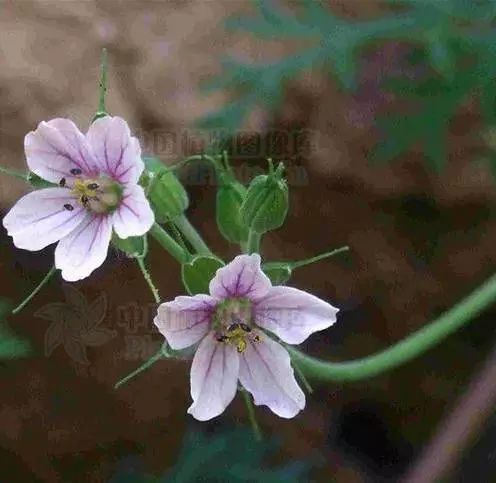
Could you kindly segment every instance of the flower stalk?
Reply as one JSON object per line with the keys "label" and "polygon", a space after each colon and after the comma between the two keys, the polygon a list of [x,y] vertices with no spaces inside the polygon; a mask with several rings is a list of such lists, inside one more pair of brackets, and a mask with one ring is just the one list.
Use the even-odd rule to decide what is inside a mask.
{"label": "flower stalk", "polygon": [[48,282],[54,274],[57,269],[53,265],[49,271],[42,280],[28,296],[16,307],[12,310],[12,314],[16,314],[20,312],[40,291]]}
{"label": "flower stalk", "polygon": [[152,293],[154,300],[157,304],[160,303],[160,297],[159,292],[155,285],[147,268],[146,267],[143,257],[137,257],[136,260],[142,274]]}
{"label": "flower stalk", "polygon": [[106,47],[102,49],[101,65],[101,69],[99,89],[99,99],[98,110],[93,118],[92,122],[99,118],[107,115],[105,103],[105,99],[107,90],[107,72],[108,68],[107,59],[107,52]]}
{"label": "flower stalk", "polygon": [[177,216],[173,221],[174,225],[178,228],[184,237],[191,245],[195,249],[198,254],[203,255],[210,255],[212,254],[209,248],[204,241],[198,232],[190,222],[185,215]]}
{"label": "flower stalk", "polygon": [[139,374],[147,369],[159,360],[165,357],[164,352],[162,347],[159,351],[135,370],[120,380],[114,385],[114,389],[117,389]]}
{"label": "flower stalk", "polygon": [[256,441],[260,441],[263,439],[261,430],[257,420],[254,405],[249,393],[243,389],[239,392],[241,392],[243,396],[247,410],[248,415]]}
{"label": "flower stalk", "polygon": [[252,230],[249,231],[248,239],[246,244],[246,248],[245,252],[248,254],[259,253],[260,250],[261,234],[256,232]]}
{"label": "flower stalk", "polygon": [[288,262],[288,267],[292,270],[312,264],[345,252],[349,251],[349,246],[344,246],[333,250],[307,259],[294,262]]}
{"label": "flower stalk", "polygon": [[304,354],[295,348],[287,347],[294,362],[307,377],[320,381],[338,381],[343,382],[361,380],[376,376],[393,369],[421,355],[434,346],[475,318],[496,300],[496,274],[489,279],[469,295],[428,325],[383,351],[367,357],[347,362],[327,362]]}
{"label": "flower stalk", "polygon": [[177,261],[182,264],[188,261],[190,256],[169,234],[159,225],[155,223],[150,230],[150,235],[154,237],[157,242]]}

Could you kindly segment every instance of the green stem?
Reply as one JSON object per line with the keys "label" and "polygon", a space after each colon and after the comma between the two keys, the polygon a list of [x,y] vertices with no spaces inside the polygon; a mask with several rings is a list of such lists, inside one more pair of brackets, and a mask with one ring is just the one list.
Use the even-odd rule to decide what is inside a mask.
{"label": "green stem", "polygon": [[160,296],[158,290],[154,284],[150,274],[147,269],[144,262],[144,258],[142,257],[137,257],[136,260],[145,280],[150,288],[151,291],[155,301],[157,304],[160,303]]}
{"label": "green stem", "polygon": [[27,182],[29,181],[28,176],[28,174],[24,173],[14,170],[1,166],[0,167],[0,172],[6,174],[10,176],[15,177],[24,181]]}
{"label": "green stem", "polygon": [[139,374],[147,369],[151,366],[156,362],[164,357],[162,347],[157,353],[140,366],[135,370],[120,380],[114,385],[114,389],[118,389],[118,388],[132,379]]}
{"label": "green stem", "polygon": [[168,228],[172,231],[176,241],[181,246],[183,250],[189,254],[190,254],[190,251],[186,245],[182,234],[174,223],[175,222],[169,221],[168,224]]}
{"label": "green stem", "polygon": [[305,388],[309,394],[313,394],[313,389],[311,385],[309,383],[305,375],[301,369],[298,365],[294,363],[294,359],[292,365],[300,380]]}
{"label": "green stem", "polygon": [[348,362],[327,362],[306,355],[294,348],[287,347],[295,364],[308,376],[323,381],[351,381],[369,378],[395,368],[419,356],[438,343],[475,318],[496,300],[496,274],[489,279],[464,299],[455,305],[431,323],[387,349],[374,355]]}
{"label": "green stem", "polygon": [[159,225],[156,222],[152,227],[149,233],[155,238],[157,242],[175,258],[179,263],[183,264],[189,260],[189,256],[177,242]]}
{"label": "green stem", "polygon": [[56,270],[55,266],[53,266],[38,285],[19,305],[12,310],[12,314],[16,314],[20,312],[37,294],[50,279],[52,277]]}
{"label": "green stem", "polygon": [[262,439],[262,434],[257,420],[253,403],[250,397],[250,395],[245,389],[241,390],[247,409],[248,415],[256,440],[261,441]]}
{"label": "green stem", "polygon": [[303,260],[289,263],[291,270],[298,268],[317,262],[322,260],[336,255],[340,253],[345,252],[349,250],[349,246],[344,246],[337,249]]}
{"label": "green stem", "polygon": [[101,68],[99,90],[99,100],[98,109],[93,119],[93,121],[99,118],[106,116],[107,114],[105,103],[105,99],[107,90],[107,52],[106,48],[102,48],[101,64]]}
{"label": "green stem", "polygon": [[259,252],[260,248],[261,234],[257,233],[250,229],[246,246],[246,251],[248,254],[257,253]]}
{"label": "green stem", "polygon": [[212,254],[210,250],[201,237],[197,231],[189,221],[184,214],[180,216],[175,218],[174,217],[173,222],[180,231],[197,252],[202,255],[210,255]]}

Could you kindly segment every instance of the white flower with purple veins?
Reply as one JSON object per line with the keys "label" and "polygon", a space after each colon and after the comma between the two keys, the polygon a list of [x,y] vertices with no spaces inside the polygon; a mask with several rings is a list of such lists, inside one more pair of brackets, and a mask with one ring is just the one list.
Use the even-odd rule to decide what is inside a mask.
{"label": "white flower with purple veins", "polygon": [[55,266],[62,271],[62,277],[68,281],[76,281],[88,276],[103,263],[106,257],[113,230],[121,238],[143,235],[150,229],[155,219],[143,190],[137,183],[144,168],[139,141],[131,135],[127,124],[122,118],[106,116],[95,121],[90,127],[86,135],[82,134],[73,122],[67,119],[57,119],[40,123],[36,130],[25,136],[25,150],[28,166],[33,173],[59,186],[32,192],[21,198],[4,218],[3,223],[16,247],[32,251],[37,251],[59,241],[55,251]]}
{"label": "white flower with purple veins", "polygon": [[235,396],[239,383],[252,394],[256,405],[266,405],[277,415],[284,418],[293,418],[305,405],[305,396],[295,379],[288,352],[269,332],[287,344],[300,344],[312,333],[329,327],[335,322],[338,309],[310,294],[292,287],[274,286],[260,268],[260,255],[238,255],[232,262],[218,271],[210,283],[210,295],[181,296],[172,301],[160,305],[154,322],[172,348],[179,350],[200,342],[193,359],[191,371],[191,394],[193,402],[187,411],[199,420],[208,420],[222,413]]}

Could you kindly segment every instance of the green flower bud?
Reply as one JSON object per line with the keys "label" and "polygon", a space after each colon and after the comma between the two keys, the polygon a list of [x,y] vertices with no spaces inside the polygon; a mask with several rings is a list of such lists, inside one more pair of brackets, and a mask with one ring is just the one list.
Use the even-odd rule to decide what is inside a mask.
{"label": "green flower bud", "polygon": [[188,196],[183,186],[172,171],[164,169],[155,173],[150,173],[148,196],[155,214],[157,221],[161,223],[175,218],[183,214],[189,206],[189,201]]}
{"label": "green flower bud", "polygon": [[241,218],[246,226],[251,230],[260,234],[279,228],[283,224],[287,214],[289,200],[287,183],[282,177],[282,172],[284,168],[282,162],[275,171],[271,168],[271,172],[267,175],[259,175],[253,179],[248,189],[240,210]]}
{"label": "green flower bud", "polygon": [[248,237],[248,228],[243,222],[240,215],[240,209],[246,194],[246,188],[239,182],[223,174],[220,175],[220,186],[217,192],[216,205],[216,219],[219,230],[224,237],[230,242],[239,244],[246,241]]}

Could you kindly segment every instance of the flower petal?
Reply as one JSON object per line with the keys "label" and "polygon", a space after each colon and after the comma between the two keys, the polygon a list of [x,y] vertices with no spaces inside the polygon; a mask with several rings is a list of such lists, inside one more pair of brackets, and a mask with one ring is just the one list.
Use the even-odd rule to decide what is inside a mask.
{"label": "flower petal", "polygon": [[256,324],[274,333],[285,342],[291,344],[300,344],[312,333],[329,327],[336,322],[336,315],[339,309],[308,293],[291,287],[281,286],[271,287],[267,295],[257,302],[254,308]]}
{"label": "flower petal", "polygon": [[244,388],[252,394],[256,405],[266,405],[277,415],[284,418],[293,418],[305,405],[305,396],[295,379],[288,352],[279,344],[259,331],[260,342],[250,342],[240,358],[239,379]]}
{"label": "flower petal", "polygon": [[[48,188],[29,193],[18,200],[3,220],[3,224],[12,238],[16,247],[32,251],[40,250],[64,237],[77,227],[84,219],[85,211],[72,194],[70,190],[62,188]],[[72,211],[67,210],[64,205],[69,204],[73,207]]]}
{"label": "flower petal", "polygon": [[30,170],[45,180],[58,184],[63,177],[70,186],[75,175],[71,174],[71,169],[80,169],[84,174],[91,175],[95,174],[96,165],[94,157],[87,145],[85,138],[73,122],[67,119],[56,118],[47,122],[43,121],[39,124],[36,130],[29,133],[25,136],[24,144],[27,161]]}
{"label": "flower petal", "polygon": [[88,213],[80,225],[68,235],[61,240],[57,246],[55,252],[55,264],[56,268],[61,269],[63,278],[68,281],[76,281],[84,278],[88,276],[103,263],[107,255],[108,247],[111,239],[112,227],[110,217]]}
{"label": "flower petal", "polygon": [[194,344],[206,335],[209,330],[211,320],[217,301],[208,295],[199,294],[191,297],[185,296],[176,297],[173,301],[164,303],[159,306],[157,315],[154,320],[156,326],[172,348],[177,350],[185,348]]}
{"label": "flower petal", "polygon": [[191,395],[194,403],[188,408],[188,413],[198,420],[203,421],[211,419],[221,414],[236,395],[239,369],[239,356],[234,346],[216,341],[213,334],[209,333],[201,342],[194,357],[191,370]]}
{"label": "flower petal", "polygon": [[93,122],[86,135],[86,139],[93,151],[101,171],[107,174],[117,181],[123,184],[136,184],[144,168],[144,164],[141,158],[141,149],[138,141],[135,137],[131,137],[130,130],[126,121],[119,117],[115,117],[105,116]]}
{"label": "flower petal", "polygon": [[123,198],[118,208],[112,215],[112,221],[114,229],[118,236],[123,239],[132,236],[141,236],[148,232],[154,223],[154,215],[149,203],[145,196],[143,188],[137,185],[129,185],[124,188]]}
{"label": "flower petal", "polygon": [[271,282],[261,269],[260,264],[261,259],[257,253],[250,255],[239,255],[231,262],[226,266],[218,270],[215,276],[211,281],[209,287],[211,295],[217,298],[240,297],[246,297],[252,300],[257,300],[267,294],[271,286]]}

